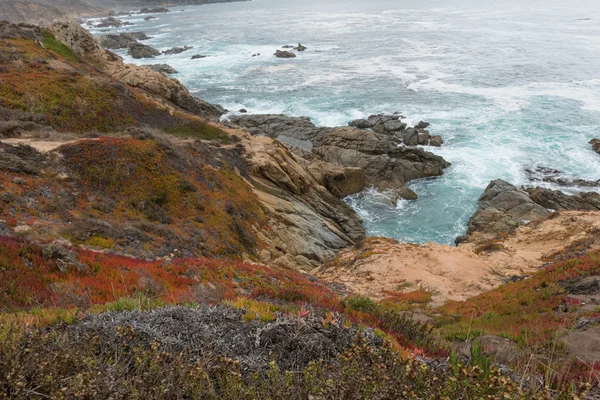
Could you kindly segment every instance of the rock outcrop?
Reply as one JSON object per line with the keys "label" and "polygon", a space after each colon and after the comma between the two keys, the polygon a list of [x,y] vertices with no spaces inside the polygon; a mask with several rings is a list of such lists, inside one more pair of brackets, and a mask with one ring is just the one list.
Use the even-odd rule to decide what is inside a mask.
{"label": "rock outcrop", "polygon": [[97,28],[105,28],[109,27],[120,28],[120,27],[134,25],[131,23],[126,21],[122,21],[117,19],[113,17],[107,17],[109,18],[102,19],[99,23],[94,26]]}
{"label": "rock outcrop", "polygon": [[590,143],[593,149],[596,153],[600,154],[600,139],[593,139],[591,141],[590,139],[589,145]]}
{"label": "rock outcrop", "polygon": [[242,128],[254,135],[262,135],[276,138],[284,136],[299,140],[311,141],[313,150],[300,154],[304,159],[318,160],[348,168],[358,168],[364,171],[366,184],[381,190],[394,190],[404,199],[416,199],[416,194],[403,186],[406,182],[416,179],[442,175],[444,169],[450,165],[443,158],[415,147],[399,147],[402,141],[395,133],[403,133],[406,127],[405,123],[399,121],[400,115],[373,115],[365,120],[358,120],[351,122],[349,127],[330,128],[326,127],[316,127],[307,117],[289,117],[282,115],[245,115],[231,117],[230,122],[233,126]]}
{"label": "rock outcrop", "polygon": [[133,33],[129,33],[111,34],[103,35],[99,37],[99,42],[101,47],[112,50],[115,49],[126,49],[131,45],[136,44],[138,40],[146,40],[150,39],[145,33],[141,32],[135,32]]}
{"label": "rock outcrop", "polygon": [[495,180],[489,184],[479,199],[479,208],[471,218],[468,223],[468,229],[467,234],[471,235],[477,232],[485,234],[496,234],[506,232],[513,230],[526,222],[546,217],[550,213],[546,208],[534,202],[527,191],[520,189],[513,185],[503,180]]}
{"label": "rock outcrop", "polygon": [[280,58],[295,58],[296,56],[296,54],[292,52],[288,51],[276,50],[277,51],[273,54],[277,57]]}
{"label": "rock outcrop", "polygon": [[161,53],[164,55],[173,55],[182,53],[193,48],[193,46],[186,46],[182,47],[174,47],[170,49],[166,50]]}
{"label": "rock outcrop", "polygon": [[[527,188],[519,188],[507,182],[500,180],[495,180],[490,183],[479,200],[479,208],[469,221],[467,234],[471,241],[473,235],[494,236],[501,233],[507,233],[530,221],[542,219],[549,215],[551,210],[592,211],[600,211],[600,194],[595,192],[585,192],[569,195],[557,190],[539,187]],[[458,241],[459,243],[467,238],[461,237]]]}
{"label": "rock outcrop", "polygon": [[[270,231],[264,233],[263,241],[270,245],[260,255],[261,261],[270,265],[289,266],[300,266],[306,269],[314,268],[333,255],[336,250],[352,245],[365,236],[365,231],[359,218],[351,208],[328,190],[313,175],[302,160],[293,155],[284,145],[270,138],[261,136],[255,137],[242,135],[242,143],[246,152],[246,158],[255,191],[264,208],[269,219]],[[348,181],[352,182],[359,171],[354,171],[355,176],[348,172],[339,182]],[[333,186],[341,190],[349,190],[351,183],[339,185],[332,181]],[[318,179],[325,183],[329,178],[335,180],[335,174],[326,174]]]}
{"label": "rock outcrop", "polygon": [[128,45],[128,50],[127,54],[131,56],[136,59],[145,58],[153,58],[161,54],[159,51],[148,45],[141,44],[141,43],[136,42]]}
{"label": "rock outcrop", "polygon": [[125,64],[121,58],[114,54],[101,48],[95,38],[87,31],[76,23],[70,22],[52,24],[50,28],[58,40],[69,46],[82,60],[119,81],[133,87],[139,87],[159,97],[167,100],[187,111],[217,121],[226,111],[222,107],[203,101],[192,96],[188,90],[179,81],[167,77],[161,73],[140,66]]}
{"label": "rock outcrop", "polygon": [[351,121],[348,125],[359,129],[367,130],[372,130],[380,134],[394,135],[397,141],[403,143],[408,146],[429,145],[438,147],[443,144],[442,136],[433,136],[425,129],[431,124],[421,121],[414,127],[408,127],[407,124],[400,120],[401,115],[397,114],[388,115],[387,114],[370,115],[367,119],[359,119]]}
{"label": "rock outcrop", "polygon": [[596,192],[584,192],[572,195],[566,194],[558,190],[537,187],[535,188],[528,188],[527,191],[531,199],[536,203],[548,209],[561,210],[600,211],[600,194]]}
{"label": "rock outcrop", "polygon": [[281,135],[300,140],[314,140],[320,133],[324,132],[324,128],[318,128],[312,123],[308,117],[290,117],[279,114],[261,114],[257,115],[244,115],[232,116],[229,120],[230,123],[249,132],[253,135],[261,135],[276,138]]}
{"label": "rock outcrop", "polygon": [[151,65],[145,65],[150,68],[154,71],[163,73],[168,74],[174,74],[178,73],[178,71],[174,69],[174,68],[167,64],[155,64]]}
{"label": "rock outcrop", "polygon": [[403,147],[398,147],[389,135],[380,134],[374,131],[349,127],[345,128],[334,128],[319,136],[314,140],[312,152],[320,159],[343,166],[361,168],[365,172],[367,184],[371,185],[380,190],[401,189],[405,183],[411,180],[442,175],[444,169],[451,165],[441,157],[425,151],[419,148]]}
{"label": "rock outcrop", "polygon": [[298,46],[293,48],[293,50],[300,51],[300,52],[303,51],[307,50],[307,47],[302,45],[302,44],[299,43]]}

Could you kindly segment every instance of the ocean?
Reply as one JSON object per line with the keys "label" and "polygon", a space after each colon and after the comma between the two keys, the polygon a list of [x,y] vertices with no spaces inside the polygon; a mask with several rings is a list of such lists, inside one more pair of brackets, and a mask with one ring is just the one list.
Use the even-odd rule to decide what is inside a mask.
{"label": "ocean", "polygon": [[[588,141],[600,135],[600,1],[512,0],[495,1],[451,0],[256,0],[248,2],[179,7],[166,14],[157,14],[155,20],[144,21],[145,14],[119,18],[135,25],[110,31],[143,31],[154,38],[143,42],[161,50],[184,45],[195,47],[184,53],[137,61],[117,51],[126,61],[139,64],[167,63],[179,71],[175,76],[198,97],[222,105],[233,112],[245,107],[250,113],[277,113],[310,117],[315,124],[323,126],[345,125],[351,120],[377,113],[401,112],[410,124],[423,120],[430,122],[430,133],[443,136],[445,143],[442,148],[426,148],[453,163],[442,177],[411,182],[407,185],[420,196],[416,201],[401,200],[394,206],[382,200],[382,195],[371,190],[345,199],[361,216],[369,234],[391,237],[408,242],[421,243],[430,241],[449,244],[465,232],[468,219],[477,208],[477,200],[490,180],[501,178],[517,185],[531,184],[526,171],[541,166],[560,170],[565,177],[600,180],[600,156],[592,151]],[[273,57],[276,48],[299,43],[309,48],[292,60]],[[202,59],[190,60],[195,53],[210,56]],[[95,35],[106,33],[91,29]]]}

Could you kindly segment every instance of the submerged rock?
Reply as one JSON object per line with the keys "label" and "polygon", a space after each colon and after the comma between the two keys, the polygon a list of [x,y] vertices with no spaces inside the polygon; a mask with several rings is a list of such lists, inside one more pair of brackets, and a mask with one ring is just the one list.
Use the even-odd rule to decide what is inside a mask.
{"label": "submerged rock", "polygon": [[131,56],[136,59],[145,58],[153,58],[161,54],[159,51],[150,46],[135,42],[129,45],[127,54]]}
{"label": "submerged rock", "polygon": [[300,51],[300,52],[303,51],[307,50],[307,47],[306,47],[299,43],[298,46],[293,48],[293,50]]}
{"label": "submerged rock", "polygon": [[273,54],[277,57],[280,58],[295,58],[296,56],[297,55],[293,53],[288,51],[276,50],[277,51]]}
{"label": "submerged rock", "polygon": [[192,60],[199,59],[207,58],[209,56],[198,54],[191,56],[191,58]]}

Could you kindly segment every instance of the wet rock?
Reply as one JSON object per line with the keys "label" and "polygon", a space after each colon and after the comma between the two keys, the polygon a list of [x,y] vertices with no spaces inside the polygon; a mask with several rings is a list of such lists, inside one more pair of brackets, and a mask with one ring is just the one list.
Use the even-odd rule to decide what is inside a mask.
{"label": "wet rock", "polygon": [[174,47],[165,51],[162,52],[163,55],[173,55],[182,53],[193,48],[193,46],[185,46],[183,47]]}
{"label": "wet rock", "polygon": [[209,56],[198,54],[191,56],[191,58],[192,60],[199,59],[207,58]]}
{"label": "wet rock", "polygon": [[240,113],[247,113],[247,110],[243,108],[238,111]]}
{"label": "wet rock", "polygon": [[414,127],[417,129],[425,129],[430,126],[430,123],[422,121],[421,121]]}
{"label": "wet rock", "polygon": [[600,187],[600,180],[596,181],[591,181],[570,177],[559,170],[543,166],[536,166],[535,168],[525,169],[525,171],[532,182],[542,182],[551,183],[565,187]]}
{"label": "wet rock", "polygon": [[290,49],[294,47],[295,46],[289,45],[283,45],[282,48],[286,49]]}
{"label": "wet rock", "polygon": [[296,56],[296,54],[289,51],[275,50],[277,51],[273,54],[277,57],[280,58],[295,58]]}
{"label": "wet rock", "polygon": [[299,51],[299,52],[307,50],[307,47],[306,47],[299,43],[298,46],[293,48],[293,50]]}
{"label": "wet rock", "polygon": [[156,17],[152,16],[147,16],[149,17],[145,17],[144,20],[145,21],[147,21],[157,19]]}
{"label": "wet rock", "polygon": [[128,50],[127,54],[131,56],[136,59],[145,58],[153,58],[161,54],[158,50],[155,49],[150,46],[139,43],[133,43],[128,46]]}
{"label": "wet rock", "polygon": [[178,71],[174,69],[174,68],[167,64],[155,64],[151,65],[145,65],[150,68],[154,71],[163,73],[168,74],[174,74],[178,73]]}

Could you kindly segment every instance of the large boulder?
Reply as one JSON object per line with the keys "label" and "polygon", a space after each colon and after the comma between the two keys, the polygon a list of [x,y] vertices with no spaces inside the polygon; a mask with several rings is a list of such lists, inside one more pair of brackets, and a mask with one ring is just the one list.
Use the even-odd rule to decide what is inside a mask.
{"label": "large boulder", "polygon": [[478,232],[485,235],[494,235],[511,231],[526,222],[544,218],[549,214],[549,210],[533,201],[527,191],[520,189],[513,185],[503,180],[494,180],[487,187],[479,199],[479,208],[471,218],[468,223],[468,236]]}

